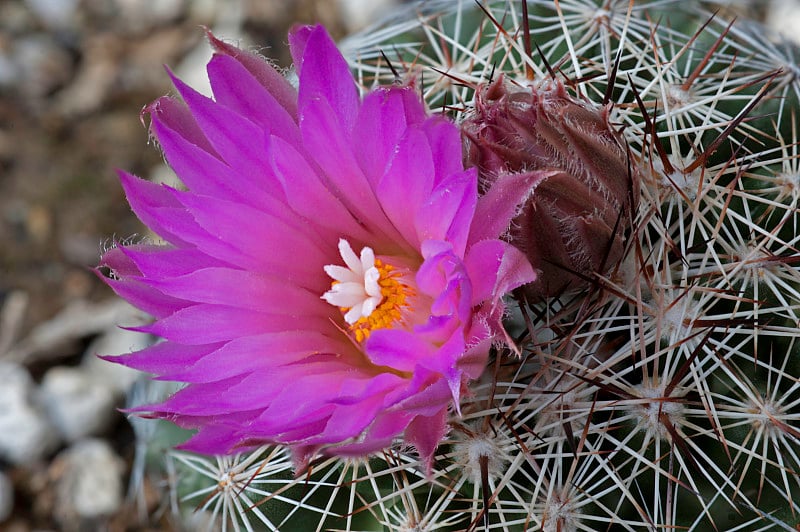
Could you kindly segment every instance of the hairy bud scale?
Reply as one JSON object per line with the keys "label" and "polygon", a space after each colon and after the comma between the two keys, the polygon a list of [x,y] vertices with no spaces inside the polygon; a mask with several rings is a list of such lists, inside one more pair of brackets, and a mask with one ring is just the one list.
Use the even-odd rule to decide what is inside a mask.
{"label": "hairy bud scale", "polygon": [[605,274],[623,257],[625,232],[629,226],[638,191],[639,173],[620,134],[611,127],[608,116],[609,107],[596,108],[569,95],[562,82],[552,81],[537,88],[514,87],[501,77],[477,91],[474,114],[464,124],[468,163],[478,167],[482,192],[510,176],[521,173],[546,172],[547,176],[538,181],[519,209],[508,235],[510,242],[523,251],[539,274],[536,281],[526,286],[527,293],[534,299],[541,299],[586,286],[595,273]]}

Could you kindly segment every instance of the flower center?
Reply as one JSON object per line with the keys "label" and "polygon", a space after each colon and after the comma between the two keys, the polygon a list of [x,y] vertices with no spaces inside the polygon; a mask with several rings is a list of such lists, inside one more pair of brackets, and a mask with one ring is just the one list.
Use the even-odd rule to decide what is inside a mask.
{"label": "flower center", "polygon": [[401,275],[391,264],[387,264],[376,258],[371,247],[364,247],[358,257],[346,239],[339,239],[339,252],[346,266],[330,265],[324,266],[324,270],[333,280],[331,287],[322,297],[327,302],[340,308],[351,331],[358,342],[363,342],[373,330],[390,327],[402,320],[404,307],[409,305],[409,297],[413,295],[413,289],[403,282]]}

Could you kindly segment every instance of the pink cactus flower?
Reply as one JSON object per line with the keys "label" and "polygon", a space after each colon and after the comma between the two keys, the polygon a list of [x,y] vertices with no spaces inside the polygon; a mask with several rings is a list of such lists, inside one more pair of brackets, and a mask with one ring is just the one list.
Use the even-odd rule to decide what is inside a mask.
{"label": "pink cactus flower", "polygon": [[482,373],[491,343],[502,339],[503,294],[535,278],[530,264],[520,252],[497,238],[511,220],[508,206],[478,201],[476,172],[463,169],[459,128],[440,116],[429,116],[413,86],[380,88],[361,97],[346,63],[323,27],[298,27],[288,36],[300,84],[296,90],[267,61],[208,36],[215,53],[207,67],[214,99],[203,96],[176,78],[174,84],[183,101],[165,96],[148,106],[152,133],[187,190],[152,184],[121,171],[120,178],[133,211],[167,243],[120,246],[107,251],[100,264],[111,272],[107,282],[118,294],[155,317],[154,323],[138,329],[165,339],[152,348],[108,359],[187,385],[163,402],[136,408],[138,413],[167,419],[198,432],[181,447],[205,454],[228,454],[266,443],[289,445],[300,467],[315,453],[360,456],[386,448],[400,435],[428,462],[447,430],[447,418],[470,382]]}

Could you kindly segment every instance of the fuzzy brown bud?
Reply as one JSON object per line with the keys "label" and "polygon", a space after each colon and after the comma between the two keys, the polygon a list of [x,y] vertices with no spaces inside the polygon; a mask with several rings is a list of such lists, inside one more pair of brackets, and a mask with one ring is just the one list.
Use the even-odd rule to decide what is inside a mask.
{"label": "fuzzy brown bud", "polygon": [[[585,287],[595,273],[605,274],[619,262],[624,252],[624,239],[634,212],[640,174],[626,147],[625,140],[609,125],[609,107],[596,108],[569,95],[561,82],[553,81],[542,87],[524,89],[511,86],[501,78],[479,89],[476,95],[475,112],[463,125],[467,146],[468,163],[478,168],[482,194],[492,190],[513,191],[522,201],[513,219],[508,236],[510,242],[524,252],[538,274],[537,280],[524,288],[534,301]],[[523,174],[537,174],[529,191],[514,190],[507,182]]]}

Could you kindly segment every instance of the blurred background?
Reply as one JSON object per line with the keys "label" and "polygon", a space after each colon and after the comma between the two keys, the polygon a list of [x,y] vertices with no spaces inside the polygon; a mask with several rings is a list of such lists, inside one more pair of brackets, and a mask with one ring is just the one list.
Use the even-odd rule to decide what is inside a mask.
{"label": "blurred background", "polygon": [[[182,78],[207,93],[204,66],[210,55],[201,27],[208,26],[224,39],[274,59],[282,67],[290,67],[285,34],[293,23],[322,22],[336,38],[358,30],[389,11],[398,0],[0,0],[0,529],[17,531],[78,528],[87,522],[113,531],[139,529],[125,497],[134,454],[133,430],[116,408],[121,406],[136,375],[96,359],[95,354],[117,354],[142,347],[140,336],[116,327],[146,319],[110,293],[92,271],[102,251],[115,240],[135,239],[145,230],[130,212],[115,173],[117,167],[156,181],[175,182],[138,116],[143,106],[172,89],[162,67],[167,64]],[[735,2],[727,6],[745,17],[759,20],[790,36],[797,35],[800,0],[777,0],[770,2]]]}

